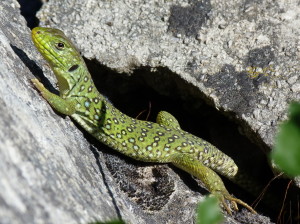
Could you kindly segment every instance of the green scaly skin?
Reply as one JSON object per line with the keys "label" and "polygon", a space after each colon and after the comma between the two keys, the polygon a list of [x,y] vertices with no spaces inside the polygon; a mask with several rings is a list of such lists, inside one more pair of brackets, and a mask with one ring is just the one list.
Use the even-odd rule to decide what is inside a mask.
{"label": "green scaly skin", "polygon": [[56,95],[48,91],[37,79],[33,79],[32,82],[41,94],[56,111],[71,117],[76,121],[88,132],[101,142],[107,145],[111,148],[125,155],[140,161],[162,163],[171,163],[176,166],[198,178],[202,181],[210,192],[217,197],[229,214],[231,214],[231,208],[226,204],[225,199],[230,201],[231,206],[236,210],[238,210],[237,204],[240,204],[254,213],[256,213],[248,204],[230,195],[226,189],[221,179],[217,174],[218,173],[227,177],[233,180],[237,174],[238,168],[232,159],[207,142],[181,129],[176,119],[170,114],[166,112],[160,112],[157,117],[157,123],[138,120],[125,115],[116,108],[102,95],[98,92],[93,82],[83,59],[75,47],[62,31],[57,29],[36,27],[32,31],[32,38],[35,45],[42,55],[50,65],[58,81],[60,96]]}

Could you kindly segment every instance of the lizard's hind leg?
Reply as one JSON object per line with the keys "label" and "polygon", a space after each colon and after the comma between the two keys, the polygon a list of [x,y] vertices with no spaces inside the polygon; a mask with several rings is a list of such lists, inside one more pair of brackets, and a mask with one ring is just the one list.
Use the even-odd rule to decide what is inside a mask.
{"label": "lizard's hind leg", "polygon": [[223,206],[229,214],[232,214],[230,207],[226,204],[226,200],[230,201],[230,203],[234,210],[238,210],[237,203],[243,206],[255,214],[256,212],[254,209],[246,203],[230,195],[225,187],[224,183],[218,175],[218,174],[208,167],[205,166],[201,161],[197,160],[190,155],[186,153],[176,153],[169,157],[169,162],[170,162],[177,167],[187,172],[200,179],[205,185],[210,192],[217,197],[219,201]]}

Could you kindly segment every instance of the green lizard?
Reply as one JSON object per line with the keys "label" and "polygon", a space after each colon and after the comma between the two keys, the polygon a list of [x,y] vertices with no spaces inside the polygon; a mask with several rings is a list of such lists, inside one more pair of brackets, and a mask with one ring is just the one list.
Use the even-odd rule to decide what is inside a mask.
{"label": "green lizard", "polygon": [[234,210],[238,210],[237,204],[244,206],[252,212],[257,213],[248,204],[230,195],[224,185],[217,173],[223,175],[232,180],[237,176],[238,168],[234,161],[211,144],[181,129],[177,120],[170,114],[163,111],[158,114],[156,123],[134,119],[122,113],[116,108],[102,95],[97,90],[93,82],[83,59],[69,39],[65,36],[63,32],[57,29],[37,27],[32,30],[32,38],[35,45],[42,55],[50,65],[58,81],[60,95],[53,94],[43,86],[43,84],[36,79],[32,79],[34,86],[39,90],[41,94],[56,111],[71,117],[77,122],[88,132],[101,142],[107,145],[111,148],[125,155],[140,161],[163,163],[171,163],[176,166],[198,178],[202,181],[210,192],[217,197],[229,214],[231,214],[231,208],[226,202],[227,199]]}

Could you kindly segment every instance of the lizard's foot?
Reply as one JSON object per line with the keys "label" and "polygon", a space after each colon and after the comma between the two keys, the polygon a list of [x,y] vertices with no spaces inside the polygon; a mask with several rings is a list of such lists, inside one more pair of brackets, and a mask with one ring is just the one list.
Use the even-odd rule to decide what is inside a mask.
{"label": "lizard's foot", "polygon": [[40,93],[44,99],[46,99],[49,104],[57,111],[65,115],[69,115],[69,116],[75,113],[77,101],[71,98],[67,99],[65,99],[51,92],[47,89],[44,86],[38,79],[32,79],[31,81],[35,87]]}
{"label": "lizard's foot", "polygon": [[234,210],[238,211],[238,207],[237,204],[239,204],[246,208],[250,211],[255,214],[257,214],[257,212],[249,205],[241,200],[234,197],[227,193],[225,194],[223,194],[219,192],[217,193],[213,193],[213,195],[215,195],[223,206],[228,213],[228,214],[232,215],[232,212],[230,207],[226,202],[226,200],[230,201],[231,207],[233,207]]}
{"label": "lizard's foot", "polygon": [[44,92],[45,88],[43,84],[37,79],[35,78],[36,79],[31,79],[31,81],[37,90],[38,89],[42,94]]}

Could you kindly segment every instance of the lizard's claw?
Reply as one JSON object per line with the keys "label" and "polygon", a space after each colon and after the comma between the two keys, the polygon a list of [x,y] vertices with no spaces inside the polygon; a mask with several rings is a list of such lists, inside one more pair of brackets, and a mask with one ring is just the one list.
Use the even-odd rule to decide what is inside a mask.
{"label": "lizard's claw", "polygon": [[239,204],[246,208],[250,211],[255,214],[257,214],[257,212],[249,205],[241,200],[236,198],[232,196],[228,193],[223,194],[219,192],[217,193],[213,193],[218,199],[228,213],[228,214],[232,215],[232,212],[230,207],[226,202],[226,200],[230,201],[231,207],[233,207],[234,210],[238,211],[238,207],[237,204]]}

